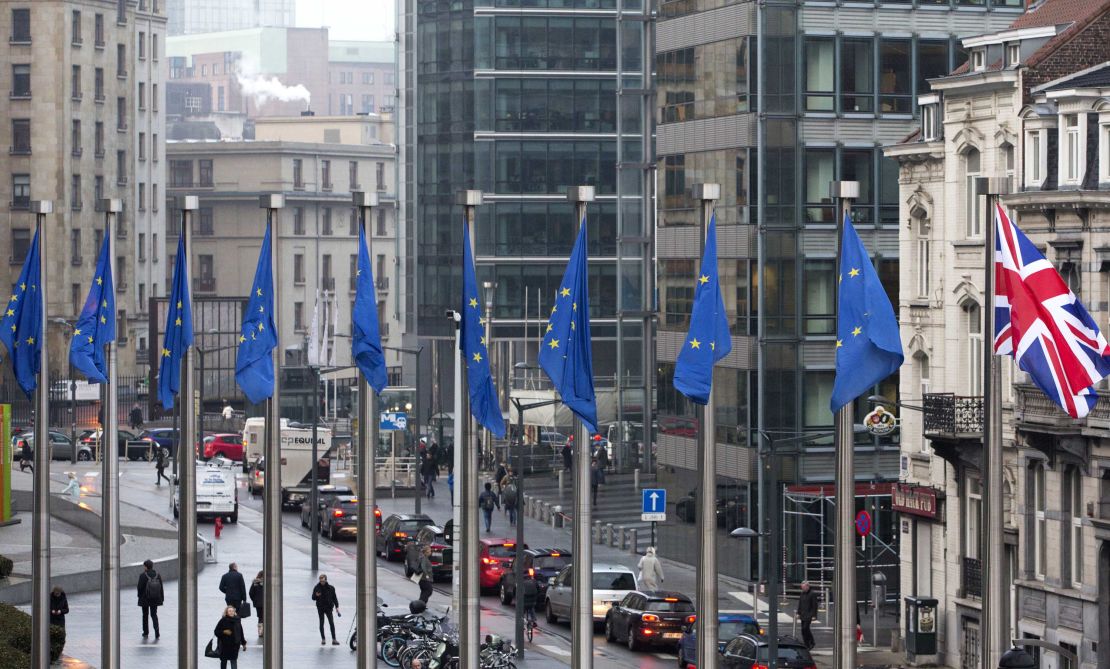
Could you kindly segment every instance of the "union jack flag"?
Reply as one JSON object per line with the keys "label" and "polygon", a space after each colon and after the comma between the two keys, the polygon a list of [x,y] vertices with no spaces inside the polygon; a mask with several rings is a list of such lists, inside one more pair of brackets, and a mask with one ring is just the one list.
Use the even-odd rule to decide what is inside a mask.
{"label": "union jack flag", "polygon": [[1093,386],[1110,373],[1110,347],[1093,319],[1056,270],[1017,226],[1012,223],[1000,205],[996,205],[995,293],[995,354],[1014,356],[1020,368],[1029,374],[1036,385],[1073,418],[1083,418],[1093,408],[1098,398]]}

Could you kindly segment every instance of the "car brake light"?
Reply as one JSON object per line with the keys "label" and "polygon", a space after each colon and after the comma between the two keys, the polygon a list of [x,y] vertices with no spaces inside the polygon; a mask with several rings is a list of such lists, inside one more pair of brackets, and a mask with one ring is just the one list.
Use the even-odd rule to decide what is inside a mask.
{"label": "car brake light", "polygon": [[642,628],[641,631],[642,635],[646,636],[650,636],[655,632],[649,628]]}
{"label": "car brake light", "polygon": [[333,512],[333,516],[337,518],[343,517],[345,514],[343,510],[339,509],[338,509]]}
{"label": "car brake light", "polygon": [[659,622],[659,617],[654,614],[644,614],[642,617],[642,622],[646,623],[649,622]]}
{"label": "car brake light", "polygon": [[692,625],[696,622],[696,615],[689,615],[691,616],[687,616],[685,622]]}
{"label": "car brake light", "polygon": [[397,538],[403,538],[408,536],[406,532],[400,531],[396,531],[393,535]]}
{"label": "car brake light", "polygon": [[513,548],[515,547],[515,543],[504,543],[503,546],[505,548]]}
{"label": "car brake light", "polygon": [[375,517],[380,518],[381,518],[382,514],[380,508],[375,507],[374,512]]}
{"label": "car brake light", "polygon": [[560,557],[561,554],[558,552],[553,552],[549,554],[552,557]]}
{"label": "car brake light", "polygon": [[534,578],[535,574],[535,572],[533,568],[529,568],[528,573],[529,578]]}
{"label": "car brake light", "polygon": [[672,597],[668,597],[663,599],[663,601],[668,602],[676,602],[679,600],[676,598]]}
{"label": "car brake light", "polygon": [[752,668],[753,669],[768,669],[768,665],[764,664],[754,664]]}
{"label": "car brake light", "polygon": [[482,563],[488,565],[492,565],[496,564],[496,561],[490,558],[486,557],[485,557],[481,559]]}

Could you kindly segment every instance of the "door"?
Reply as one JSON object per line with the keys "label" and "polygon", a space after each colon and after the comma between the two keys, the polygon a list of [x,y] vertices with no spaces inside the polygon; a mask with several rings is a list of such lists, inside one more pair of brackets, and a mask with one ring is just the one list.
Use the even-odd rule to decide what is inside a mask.
{"label": "door", "polygon": [[567,566],[557,577],[554,584],[549,589],[548,598],[551,608],[556,614],[570,616],[571,589],[570,584],[572,567]]}

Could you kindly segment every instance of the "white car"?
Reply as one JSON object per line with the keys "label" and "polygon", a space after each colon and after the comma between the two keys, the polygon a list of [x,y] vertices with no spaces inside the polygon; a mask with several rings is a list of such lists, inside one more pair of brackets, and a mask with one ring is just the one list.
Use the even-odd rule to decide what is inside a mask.
{"label": "white car", "polygon": [[[229,468],[222,468],[214,463],[196,467],[196,513],[198,518],[206,517],[210,518],[223,517],[233,524],[238,522],[238,490],[234,471]],[[179,502],[178,493],[179,487],[175,487],[173,502],[173,518],[179,517]]]}
{"label": "white car", "polygon": [[[594,564],[592,577],[593,619],[595,624],[603,623],[610,608],[621,600],[627,592],[639,589],[635,572],[630,568],[612,564]],[[574,565],[568,565],[556,576],[550,579],[547,591],[546,617],[548,622],[555,623],[561,618],[568,619],[573,615],[573,579],[572,572]]]}

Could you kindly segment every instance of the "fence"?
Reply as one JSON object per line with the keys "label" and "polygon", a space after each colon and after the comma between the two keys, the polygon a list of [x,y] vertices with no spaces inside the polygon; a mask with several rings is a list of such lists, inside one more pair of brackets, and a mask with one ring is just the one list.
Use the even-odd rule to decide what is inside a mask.
{"label": "fence", "polygon": [[[101,403],[104,387],[88,383],[86,380],[52,375],[49,386],[49,426],[65,433],[73,430],[94,429],[101,425]],[[15,428],[23,428],[32,426],[34,416],[32,402],[23,392],[14,379],[9,367],[4,366],[0,383],[0,404],[10,404],[12,408],[12,423]],[[117,389],[118,409],[117,422],[122,425],[127,425],[130,412],[136,403],[140,406],[144,421],[148,419],[147,410],[148,382],[144,376],[120,376]]]}

